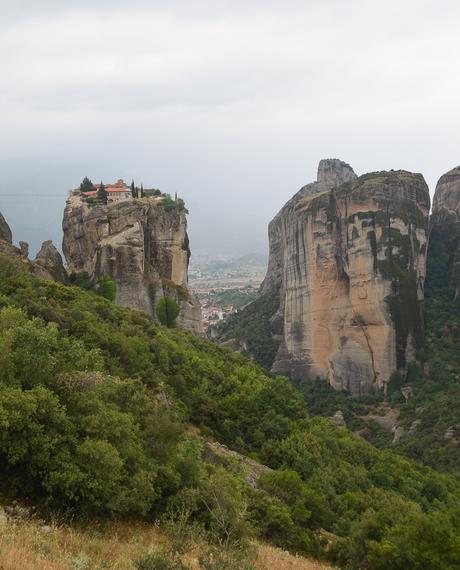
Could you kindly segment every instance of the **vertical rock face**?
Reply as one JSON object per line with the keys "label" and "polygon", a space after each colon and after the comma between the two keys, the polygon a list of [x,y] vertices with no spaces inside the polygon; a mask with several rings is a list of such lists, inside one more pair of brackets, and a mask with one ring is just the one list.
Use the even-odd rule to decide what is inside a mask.
{"label": "vertical rock face", "polygon": [[422,340],[422,327],[419,302],[423,297],[429,210],[430,202],[428,188],[422,176],[403,171],[378,172],[357,178],[350,166],[338,160],[322,160],[319,165],[317,182],[305,186],[287,203],[269,225],[270,256],[267,275],[261,287],[261,295],[277,290],[280,300],[279,309],[271,320],[273,336],[279,344],[272,371],[276,373],[287,373],[296,378],[326,378],[335,389],[345,389],[356,395],[369,392],[373,386],[382,387],[392,373],[414,359]]}
{"label": "vertical rock face", "polygon": [[0,240],[10,244],[12,243],[12,233],[10,228],[2,214],[0,212]]}
{"label": "vertical rock face", "polygon": [[188,289],[188,264],[190,253],[186,228],[186,212],[180,200],[173,209],[163,206],[161,198],[132,199],[113,204],[90,207],[79,195],[71,195],[67,201],[63,221],[63,249],[67,262],[69,273],[87,272],[95,282],[105,275],[113,278],[117,284],[116,302],[120,305],[144,311],[154,318],[156,304],[161,296],[170,295],[177,299],[181,307],[178,323],[181,327],[197,333],[201,332],[201,306]]}
{"label": "vertical rock face", "polygon": [[449,259],[449,283],[455,292],[456,297],[460,292],[460,166],[453,169],[441,177],[437,184],[433,201],[433,209],[430,224],[430,243],[435,244],[435,242],[442,243],[447,251]]}

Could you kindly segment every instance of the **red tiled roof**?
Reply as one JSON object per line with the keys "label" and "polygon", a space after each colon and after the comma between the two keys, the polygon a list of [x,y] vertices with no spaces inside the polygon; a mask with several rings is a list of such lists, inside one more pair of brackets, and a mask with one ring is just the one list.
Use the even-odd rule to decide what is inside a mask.
{"label": "red tiled roof", "polygon": [[[109,187],[105,187],[105,189],[108,194],[119,193],[124,193],[129,192],[129,188],[122,188],[111,186],[107,186]],[[85,197],[89,197],[97,195],[98,191],[99,190],[94,190],[93,191],[85,192],[80,193]]]}
{"label": "red tiled roof", "polygon": [[[128,189],[128,187],[122,179],[120,179],[115,183],[108,184],[106,187],[106,191],[109,188],[113,188]],[[93,184],[93,188],[97,190],[100,186],[100,184]]]}
{"label": "red tiled roof", "polygon": [[[110,185],[105,186],[105,189],[108,194],[130,192],[129,188],[121,178],[117,182],[109,184]],[[93,188],[94,190],[86,192],[81,192],[82,196],[87,197],[91,197],[96,196],[98,191],[100,187],[100,184],[93,184]]]}

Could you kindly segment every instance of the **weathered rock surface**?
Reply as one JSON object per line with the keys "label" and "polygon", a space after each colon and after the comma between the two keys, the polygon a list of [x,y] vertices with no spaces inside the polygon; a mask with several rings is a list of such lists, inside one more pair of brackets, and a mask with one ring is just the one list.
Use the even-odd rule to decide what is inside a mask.
{"label": "weathered rock surface", "polygon": [[192,295],[188,287],[188,264],[190,255],[185,208],[180,200],[173,209],[166,209],[162,204],[162,198],[148,198],[128,200],[112,204],[91,207],[76,195],[71,195],[67,201],[63,221],[63,249],[69,273],[87,272],[95,282],[105,275],[113,278],[117,284],[116,302],[123,306],[144,311],[155,319],[155,306],[161,296],[170,295],[177,299],[181,307],[178,323],[181,327],[196,333],[201,332],[201,307],[198,300]]}
{"label": "weathered rock surface", "polygon": [[460,165],[445,174],[438,181],[435,192],[433,202],[433,208],[430,223],[430,243],[434,244],[441,244],[447,251],[449,258],[449,281],[450,285],[454,290],[457,296],[460,291]]}
{"label": "weathered rock surface", "polygon": [[420,419],[415,419],[411,424],[408,431],[408,435],[413,436],[417,433],[419,428],[422,424],[422,420]]}
{"label": "weathered rock surface", "polygon": [[405,427],[399,426],[395,428],[393,437],[392,444],[395,444],[399,442],[404,435],[406,435],[406,432],[404,428]]}
{"label": "weathered rock surface", "polygon": [[38,277],[49,278],[62,283],[68,283],[68,276],[63,263],[62,257],[50,239],[43,242],[41,247],[33,263],[34,269],[34,274]]}
{"label": "weathered rock surface", "polygon": [[341,410],[337,410],[333,416],[332,415],[332,419],[336,427],[346,427],[346,424],[343,413]]}
{"label": "weathered rock surface", "polygon": [[40,278],[58,281],[65,283],[67,280],[67,275],[63,265],[61,256],[50,240],[43,243],[40,251],[34,261],[29,260],[28,256],[29,252],[29,246],[27,242],[23,241],[19,241],[19,248],[12,244],[12,233],[6,221],[0,212],[0,252],[9,256],[19,258],[29,269],[34,276]]}
{"label": "weathered rock surface", "polygon": [[12,233],[10,228],[2,214],[0,212],[0,240],[4,241],[10,244],[12,243]]}
{"label": "weathered rock surface", "polygon": [[0,212],[0,253],[15,257],[21,257],[21,250],[12,244],[12,233],[10,228],[2,214]]}
{"label": "weathered rock surface", "polygon": [[294,378],[326,378],[335,389],[345,389],[356,395],[367,393],[375,386],[382,387],[394,371],[404,369],[407,363],[415,359],[422,335],[419,301],[423,298],[430,199],[427,185],[421,175],[403,171],[378,172],[357,177],[350,166],[341,161],[328,159],[320,162],[317,182],[305,186],[286,204],[269,225],[270,254],[267,275],[261,287],[261,296],[275,290],[279,295],[279,308],[271,321],[273,337],[279,344],[272,372],[289,374]]}

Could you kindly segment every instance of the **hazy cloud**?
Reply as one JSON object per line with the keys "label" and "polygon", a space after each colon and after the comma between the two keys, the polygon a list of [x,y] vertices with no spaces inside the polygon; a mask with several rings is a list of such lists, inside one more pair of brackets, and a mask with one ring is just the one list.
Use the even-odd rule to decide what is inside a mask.
{"label": "hazy cloud", "polygon": [[[109,180],[123,176],[181,194],[189,205],[192,247],[228,251],[262,250],[266,245],[266,225],[283,203],[303,184],[314,179],[318,159],[335,155],[351,163],[358,173],[398,167],[423,172],[432,189],[438,176],[460,162],[459,143],[460,38],[458,32],[460,5],[454,1],[304,1],[234,0],[104,1],[0,1],[0,69],[2,81],[0,95],[0,152],[2,173],[0,192],[35,193],[39,205],[41,192],[55,194],[51,215],[58,227],[66,189],[76,185],[84,175]],[[0,208],[13,217],[17,240],[30,231],[29,219],[16,211],[18,202],[3,201]],[[47,218],[42,238],[47,239],[52,221]]]}

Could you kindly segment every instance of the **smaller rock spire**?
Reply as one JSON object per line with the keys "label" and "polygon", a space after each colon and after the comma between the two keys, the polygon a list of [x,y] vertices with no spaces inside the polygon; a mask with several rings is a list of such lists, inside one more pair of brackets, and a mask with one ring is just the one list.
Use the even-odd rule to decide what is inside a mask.
{"label": "smaller rock spire", "polygon": [[344,183],[353,181],[357,176],[350,165],[338,159],[321,159],[318,168],[317,181],[320,187],[320,191],[326,191],[339,186]]}

